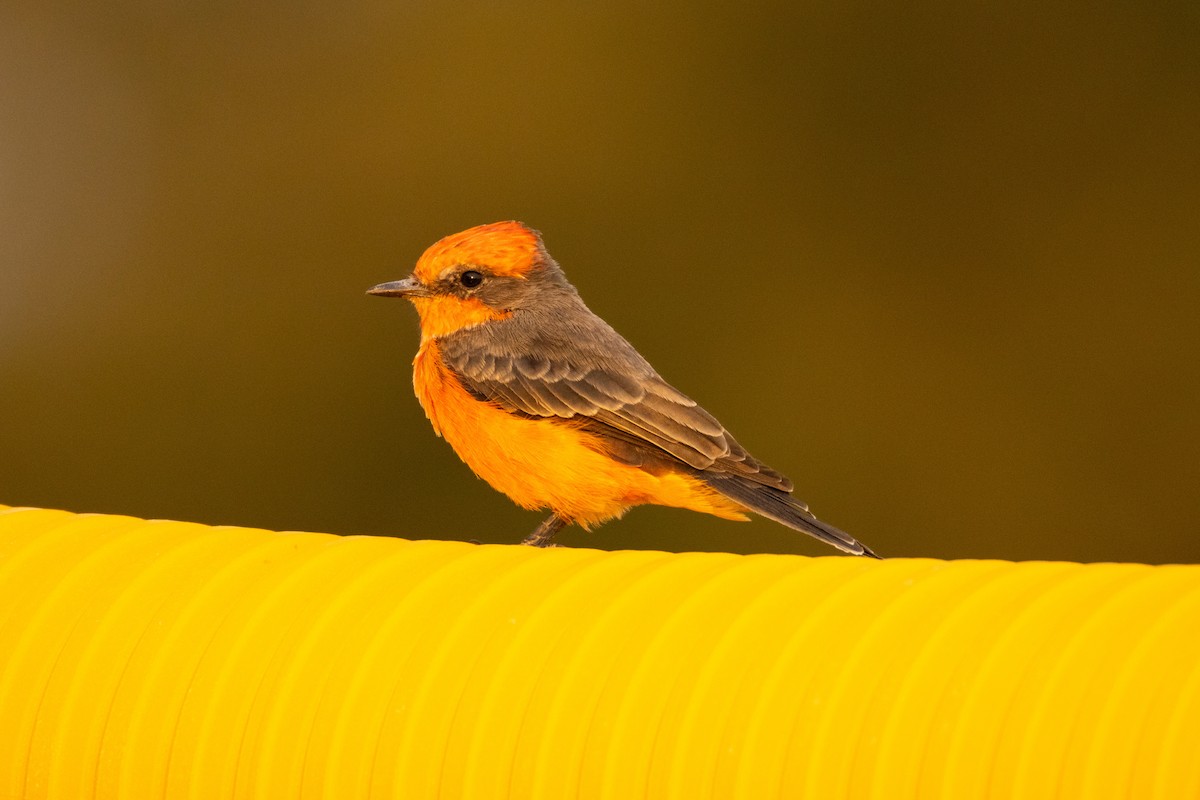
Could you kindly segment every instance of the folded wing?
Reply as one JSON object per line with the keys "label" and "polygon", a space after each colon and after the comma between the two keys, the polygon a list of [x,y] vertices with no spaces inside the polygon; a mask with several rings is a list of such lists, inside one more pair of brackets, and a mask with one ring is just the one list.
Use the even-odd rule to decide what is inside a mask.
{"label": "folded wing", "polygon": [[466,331],[438,342],[443,360],[469,392],[517,414],[573,420],[603,440],[611,440],[614,455],[630,462],[652,464],[666,456],[697,470],[733,474],[790,493],[791,481],[752,457],[711,414],[663,380],[626,341],[597,319],[604,327],[599,337],[593,330],[585,345],[542,341],[520,348],[521,338],[496,336],[494,332]]}

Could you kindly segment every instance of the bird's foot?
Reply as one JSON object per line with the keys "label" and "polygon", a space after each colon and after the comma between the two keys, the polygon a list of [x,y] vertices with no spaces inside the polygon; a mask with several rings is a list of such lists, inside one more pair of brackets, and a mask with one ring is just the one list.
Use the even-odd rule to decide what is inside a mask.
{"label": "bird's foot", "polygon": [[557,515],[552,515],[539,525],[537,529],[524,539],[520,544],[542,548],[559,546],[553,542],[554,536],[569,523]]}

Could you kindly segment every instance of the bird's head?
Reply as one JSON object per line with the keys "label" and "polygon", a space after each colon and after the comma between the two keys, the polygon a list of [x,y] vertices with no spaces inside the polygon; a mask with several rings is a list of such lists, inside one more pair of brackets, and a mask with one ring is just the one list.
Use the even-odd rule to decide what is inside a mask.
{"label": "bird's head", "polygon": [[546,292],[569,287],[559,268],[546,252],[539,233],[520,222],[504,221],[477,226],[441,239],[426,250],[407,279],[380,284],[368,290],[368,294],[407,298],[414,304],[420,317],[423,340],[445,336],[458,330],[509,317],[516,311],[536,304]]}

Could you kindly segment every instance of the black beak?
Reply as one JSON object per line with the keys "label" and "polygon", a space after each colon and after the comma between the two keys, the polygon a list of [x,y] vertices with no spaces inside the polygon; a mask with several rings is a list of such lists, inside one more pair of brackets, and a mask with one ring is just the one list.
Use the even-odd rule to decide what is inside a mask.
{"label": "black beak", "polygon": [[422,284],[411,277],[406,279],[379,284],[367,290],[367,294],[392,297],[428,296],[428,292]]}

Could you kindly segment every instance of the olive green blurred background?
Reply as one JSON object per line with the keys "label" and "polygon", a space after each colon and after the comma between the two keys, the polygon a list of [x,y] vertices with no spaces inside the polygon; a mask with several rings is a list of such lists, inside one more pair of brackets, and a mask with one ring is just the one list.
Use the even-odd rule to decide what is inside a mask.
{"label": "olive green blurred background", "polygon": [[[0,503],[310,530],[515,542],[541,520],[480,483],[431,432],[411,392],[409,366],[418,339],[412,308],[363,294],[373,283],[402,277],[432,240],[474,224],[517,217],[536,227],[586,299],[670,379],[716,414],[753,453],[794,478],[800,498],[886,555],[1164,561],[1200,558],[1200,13],[1195,3],[1008,4],[712,4],[72,2],[3,4],[0,17]],[[632,511],[625,520],[565,541],[601,547],[832,553],[813,541],[763,520],[741,525],[657,507]]]}

